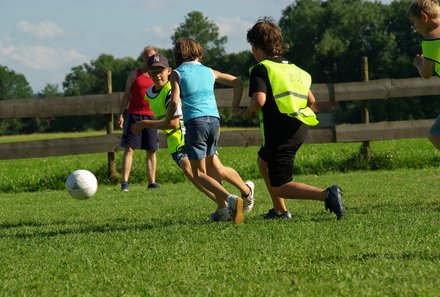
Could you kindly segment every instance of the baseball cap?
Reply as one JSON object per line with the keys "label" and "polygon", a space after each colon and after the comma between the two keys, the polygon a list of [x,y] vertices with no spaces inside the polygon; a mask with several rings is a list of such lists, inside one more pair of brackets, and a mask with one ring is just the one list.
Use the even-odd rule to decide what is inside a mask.
{"label": "baseball cap", "polygon": [[151,69],[155,67],[160,67],[167,68],[170,66],[166,57],[160,54],[156,54],[156,55],[151,56],[148,58],[147,65],[148,69]]}

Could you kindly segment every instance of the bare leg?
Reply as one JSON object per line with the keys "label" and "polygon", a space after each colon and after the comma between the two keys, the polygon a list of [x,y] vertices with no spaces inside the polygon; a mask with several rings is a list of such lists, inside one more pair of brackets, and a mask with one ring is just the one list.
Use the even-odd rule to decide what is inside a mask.
{"label": "bare leg", "polygon": [[[221,180],[225,180],[236,188],[241,192],[242,196],[247,196],[250,192],[250,190],[236,170],[230,167],[227,167],[223,165],[217,155],[214,155],[212,161],[212,166],[207,166],[208,174],[212,177],[219,176]],[[211,175],[211,171],[212,173],[214,176]]]}
{"label": "bare leg", "polygon": [[148,184],[152,184],[155,183],[156,171],[157,162],[156,159],[156,151],[151,151],[147,150],[146,153],[146,169],[148,181]]}
{"label": "bare leg", "polygon": [[269,178],[267,163],[259,157],[258,156],[257,160],[260,172],[263,177],[264,180],[267,188],[272,200],[273,204],[274,210],[278,212],[282,212],[287,211],[287,208],[285,204],[285,200],[277,194],[273,187],[271,186]]}
{"label": "bare leg", "polygon": [[132,148],[128,147],[127,146],[124,150],[124,152],[122,162],[122,181],[128,181],[130,175],[132,164],[133,157],[134,151]]}
{"label": "bare leg", "polygon": [[198,183],[196,181],[194,178],[193,173],[192,175],[191,165],[188,158],[183,158],[180,162],[180,167],[184,173],[185,175],[193,184],[195,186],[202,192],[212,200],[216,203],[217,203],[216,199],[214,194],[206,189]]}
{"label": "bare leg", "polygon": [[195,181],[211,192],[215,195],[219,210],[226,207],[226,199],[229,195],[229,192],[217,181],[208,175],[206,173],[206,164],[205,160],[210,160],[207,162],[212,163],[212,156],[209,156],[204,159],[200,160],[190,160],[192,171]]}

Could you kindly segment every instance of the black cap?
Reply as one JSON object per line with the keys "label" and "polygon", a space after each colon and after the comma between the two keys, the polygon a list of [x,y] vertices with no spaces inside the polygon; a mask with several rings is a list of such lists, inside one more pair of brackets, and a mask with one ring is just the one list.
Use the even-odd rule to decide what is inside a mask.
{"label": "black cap", "polygon": [[160,54],[155,54],[157,55],[150,56],[148,59],[147,65],[148,69],[152,69],[155,67],[160,67],[167,68],[170,66],[166,57]]}

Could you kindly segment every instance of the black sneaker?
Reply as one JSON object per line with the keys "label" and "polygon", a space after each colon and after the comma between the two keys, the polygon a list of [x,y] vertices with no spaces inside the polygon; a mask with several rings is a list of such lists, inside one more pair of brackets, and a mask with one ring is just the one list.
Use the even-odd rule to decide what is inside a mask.
{"label": "black sneaker", "polygon": [[152,183],[148,185],[148,189],[156,189],[160,188],[160,185],[156,183]]}
{"label": "black sneaker", "polygon": [[121,191],[126,192],[128,192],[129,191],[128,186],[128,182],[125,182],[125,181],[121,183]]}
{"label": "black sneaker", "polygon": [[328,188],[327,189],[327,197],[325,201],[325,208],[336,214],[338,220],[342,218],[345,214],[345,210],[342,204],[342,190],[339,186],[335,185]]}
{"label": "black sneaker", "polygon": [[291,220],[292,218],[292,216],[290,212],[289,211],[285,211],[280,214],[279,214],[272,208],[265,214],[262,217],[267,220],[276,219],[282,219]]}

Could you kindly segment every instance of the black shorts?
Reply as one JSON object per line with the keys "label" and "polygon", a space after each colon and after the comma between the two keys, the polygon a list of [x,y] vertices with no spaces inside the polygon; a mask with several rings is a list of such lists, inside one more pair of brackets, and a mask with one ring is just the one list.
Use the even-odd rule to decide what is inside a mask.
{"label": "black shorts", "polygon": [[130,129],[132,124],[142,120],[150,120],[155,118],[145,115],[133,114],[127,113],[125,117],[123,133],[121,143],[121,147],[129,147],[133,149],[139,149],[153,151],[158,151],[158,134],[157,129],[150,128],[146,128],[142,130],[140,134],[133,134]]}
{"label": "black shorts", "polygon": [[267,145],[261,147],[258,152],[259,157],[267,163],[270,182],[272,187],[279,187],[293,180],[293,170],[296,153],[304,142],[307,136],[308,128],[306,125],[300,125],[294,134],[284,143],[274,146]]}

